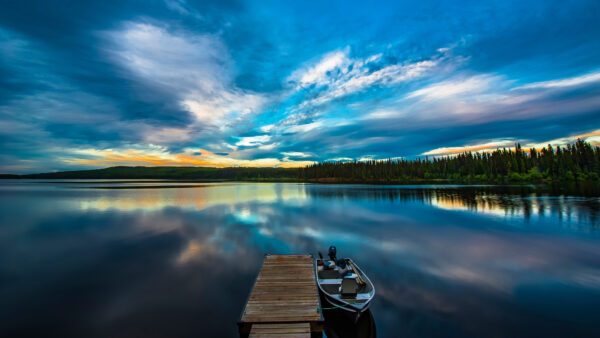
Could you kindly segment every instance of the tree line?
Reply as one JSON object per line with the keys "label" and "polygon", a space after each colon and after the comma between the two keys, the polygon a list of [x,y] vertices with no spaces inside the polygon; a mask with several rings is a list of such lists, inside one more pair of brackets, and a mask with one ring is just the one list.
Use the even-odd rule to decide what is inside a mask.
{"label": "tree line", "polygon": [[528,181],[556,180],[560,181],[589,180],[598,180],[600,173],[600,148],[579,139],[575,143],[562,147],[554,147],[550,145],[540,150],[533,149],[523,150],[518,142],[513,149],[500,149],[490,152],[477,153],[465,152],[455,156],[433,157],[418,158],[414,160],[397,159],[343,162],[322,162],[299,169],[299,178],[306,181],[329,182],[388,182],[426,180],[478,181],[487,182]]}
{"label": "tree line", "polygon": [[202,167],[172,167],[168,166],[154,167],[147,167],[139,166],[133,167],[121,166],[107,168],[88,170],[55,172],[47,173],[24,175],[9,178],[50,179],[162,179],[185,180],[207,180],[260,181],[297,181],[297,169],[279,168],[259,168],[237,167],[218,168]]}

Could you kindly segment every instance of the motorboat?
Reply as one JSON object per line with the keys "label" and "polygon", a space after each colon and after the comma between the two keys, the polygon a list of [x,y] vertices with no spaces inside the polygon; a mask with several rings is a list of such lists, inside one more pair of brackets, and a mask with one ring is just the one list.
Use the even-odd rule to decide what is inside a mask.
{"label": "motorboat", "polygon": [[367,276],[352,259],[348,258],[337,259],[337,250],[335,246],[330,246],[328,253],[328,259],[324,259],[322,254],[319,251],[319,258],[315,264],[317,284],[322,297],[327,303],[322,305],[324,310],[333,310],[338,309],[344,312],[357,322],[361,315],[367,311],[375,294],[375,289],[372,283]]}

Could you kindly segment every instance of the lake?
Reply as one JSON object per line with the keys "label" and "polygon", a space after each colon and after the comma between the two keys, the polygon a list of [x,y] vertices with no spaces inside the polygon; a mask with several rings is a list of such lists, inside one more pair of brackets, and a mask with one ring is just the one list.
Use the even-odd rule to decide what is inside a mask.
{"label": "lake", "polygon": [[573,189],[527,186],[407,186],[319,185],[288,183],[179,183],[155,181],[53,181],[3,180],[0,185],[0,336],[111,337],[236,337],[236,325],[265,253],[325,253],[330,244],[338,246],[338,256],[351,256],[375,283],[377,294],[371,307],[379,337],[436,337],[600,336],[600,200],[597,189],[582,186]]}

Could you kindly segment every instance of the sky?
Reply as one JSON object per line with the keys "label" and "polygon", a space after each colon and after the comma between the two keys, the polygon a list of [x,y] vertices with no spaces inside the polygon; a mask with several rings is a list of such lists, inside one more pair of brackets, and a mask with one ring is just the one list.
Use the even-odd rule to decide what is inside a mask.
{"label": "sky", "polygon": [[319,161],[332,161],[443,156],[468,150],[485,151],[520,143],[525,147],[568,144],[579,138],[600,145],[600,3],[596,1],[510,1],[273,1],[115,0],[94,1],[0,0],[0,173],[27,173],[134,165],[296,167]]}

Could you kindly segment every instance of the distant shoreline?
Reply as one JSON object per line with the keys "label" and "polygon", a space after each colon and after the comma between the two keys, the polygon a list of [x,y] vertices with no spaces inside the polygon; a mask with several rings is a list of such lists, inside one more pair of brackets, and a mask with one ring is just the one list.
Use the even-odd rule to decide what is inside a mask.
{"label": "distant shoreline", "polygon": [[0,179],[131,179],[135,180],[154,179],[162,179],[182,181],[187,180],[196,182],[201,181],[209,181],[213,182],[226,181],[298,181],[298,168],[256,168],[234,167],[221,168],[203,167],[134,167],[118,166],[109,168],[86,170],[54,172],[50,173],[28,174],[24,175],[0,174]]}
{"label": "distant shoreline", "polygon": [[453,157],[448,156],[440,158],[408,160],[397,159],[344,162],[324,162],[298,168],[262,167],[227,167],[223,168],[163,166],[148,167],[142,166],[118,166],[100,169],[54,172],[22,175],[12,174],[0,174],[0,179],[75,179],[168,180],[193,183],[206,182],[301,182],[325,184],[423,185],[430,184],[463,184],[467,185],[484,184],[584,184],[597,185],[600,180],[600,146],[592,147],[589,143],[579,140],[574,144],[563,148],[559,147],[555,149],[550,146],[539,151],[532,149],[527,152],[522,150],[518,143],[513,150],[499,149],[493,152],[484,154],[467,152]]}
{"label": "distant shoreline", "polygon": [[0,180],[45,180],[49,183],[80,183],[76,181],[57,181],[61,180],[98,180],[94,183],[116,183],[108,180],[123,180],[118,183],[152,183],[157,181],[183,183],[209,183],[232,182],[269,183],[293,183],[334,184],[345,184],[392,185],[429,185],[433,184],[446,185],[458,184],[463,185],[508,185],[551,184],[599,184],[597,180],[555,180],[547,179],[525,180],[511,180],[508,176],[497,179],[464,178],[454,179],[422,179],[418,178],[410,179],[368,179],[364,180],[330,177],[304,179],[289,177],[264,177],[196,178],[179,178],[171,176],[151,176],[145,175],[138,177],[131,175],[120,176],[98,175],[83,175],[82,171],[78,171],[73,175],[69,175],[70,172],[64,172],[20,175],[6,174],[0,174]]}

